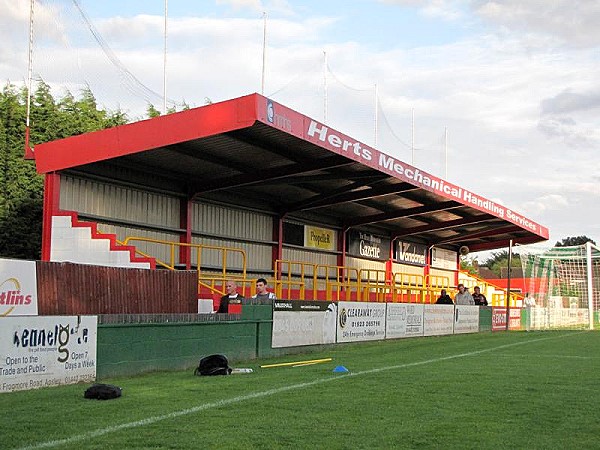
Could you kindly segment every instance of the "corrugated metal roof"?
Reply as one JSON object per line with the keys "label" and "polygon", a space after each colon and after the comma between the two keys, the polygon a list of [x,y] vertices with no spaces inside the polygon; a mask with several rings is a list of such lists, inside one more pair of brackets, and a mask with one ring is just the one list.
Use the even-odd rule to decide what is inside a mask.
{"label": "corrugated metal roof", "polygon": [[[38,170],[43,173],[56,170],[77,172],[78,176],[100,177],[115,182],[238,205],[293,219],[310,219],[344,229],[356,228],[408,240],[455,249],[466,244],[473,250],[485,250],[506,247],[509,242],[525,244],[548,239],[548,230],[529,219],[511,213],[508,209],[387,156],[340,133],[258,95],[254,94],[230,101],[37,146],[35,151]],[[276,121],[265,110],[274,108]],[[73,157],[74,148],[80,153]],[[472,201],[475,196],[480,204]]]}

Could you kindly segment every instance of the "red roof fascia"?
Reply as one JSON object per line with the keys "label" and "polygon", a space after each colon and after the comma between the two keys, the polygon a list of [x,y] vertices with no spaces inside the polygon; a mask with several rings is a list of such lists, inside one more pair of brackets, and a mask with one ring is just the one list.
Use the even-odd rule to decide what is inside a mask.
{"label": "red roof fascia", "polygon": [[256,93],[243,97],[124,125],[41,144],[35,146],[35,156],[37,171],[42,174],[136,153],[251,126],[256,120]]}
{"label": "red roof fascia", "polygon": [[257,115],[259,121],[272,127],[282,130],[337,154],[339,154],[413,185],[459,203],[476,209],[515,224],[524,229],[535,234],[544,240],[549,239],[549,229],[503,206],[461,187],[399,160],[333,129],[326,125],[262,96],[257,95]]}

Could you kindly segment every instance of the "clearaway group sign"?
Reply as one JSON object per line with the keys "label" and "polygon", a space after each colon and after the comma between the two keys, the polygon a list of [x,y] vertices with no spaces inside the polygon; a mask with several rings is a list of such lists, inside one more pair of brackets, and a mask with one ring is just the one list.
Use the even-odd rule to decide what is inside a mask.
{"label": "clearaway group sign", "polygon": [[386,303],[362,302],[355,302],[339,301],[338,308],[337,342],[352,342],[372,340],[381,340],[385,338],[386,324]]}

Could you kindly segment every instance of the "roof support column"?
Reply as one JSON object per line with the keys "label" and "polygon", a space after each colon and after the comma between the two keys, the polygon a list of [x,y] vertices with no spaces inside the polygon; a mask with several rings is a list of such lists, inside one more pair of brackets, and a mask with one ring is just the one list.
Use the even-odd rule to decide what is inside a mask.
{"label": "roof support column", "polygon": [[389,257],[385,265],[385,269],[386,273],[385,276],[386,282],[389,286],[390,291],[386,296],[386,301],[390,302],[394,301],[395,297],[393,289],[394,284],[393,275],[394,246],[397,239],[397,237],[392,237],[390,244],[389,253]]}
{"label": "roof support column", "polygon": [[431,301],[432,300],[431,295],[431,289],[432,283],[430,278],[431,268],[432,253],[434,245],[428,247],[425,257],[425,265],[423,269],[424,283],[424,287],[427,291],[427,298]]}
{"label": "roof support column", "polygon": [[[180,199],[180,228],[185,231],[179,235],[179,242],[183,244],[192,244],[192,222],[193,202],[191,196],[186,199]],[[179,248],[179,254],[178,256],[180,264],[185,264],[186,271],[191,269],[191,247],[188,245],[181,245]]]}
{"label": "roof support column", "polygon": [[274,271],[274,276],[276,280],[281,280],[281,267],[276,265],[276,261],[283,259],[283,220],[286,215],[280,215],[277,219],[277,221],[273,223],[273,240],[277,242],[276,246],[273,246],[272,257],[273,260],[272,263]]}
{"label": "roof support column", "polygon": [[346,236],[348,229],[344,227],[341,232],[338,236],[337,248],[340,252],[337,257],[337,266],[345,266],[346,256]]}
{"label": "roof support column", "polygon": [[57,212],[60,208],[59,199],[60,201],[60,176],[55,172],[50,172],[45,175],[44,180],[43,218],[42,225],[42,242],[41,257],[42,261],[50,261],[51,251],[52,223],[52,219],[53,213]]}
{"label": "roof support column", "polygon": [[[339,278],[344,282],[349,281],[345,278],[349,275],[346,270],[346,261],[347,239],[347,233],[350,228],[342,228],[341,232],[338,235],[338,239],[337,248],[342,252],[337,255],[337,264],[340,268]],[[344,298],[346,300],[350,300],[349,291],[345,290],[344,293],[345,296],[349,296]],[[338,296],[338,301],[343,299]]]}

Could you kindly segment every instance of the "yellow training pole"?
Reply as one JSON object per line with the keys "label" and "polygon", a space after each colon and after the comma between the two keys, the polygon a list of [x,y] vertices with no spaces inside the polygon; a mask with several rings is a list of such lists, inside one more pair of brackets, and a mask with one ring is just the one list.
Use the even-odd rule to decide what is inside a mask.
{"label": "yellow training pole", "polygon": [[323,358],[325,359],[321,359],[302,361],[291,362],[272,364],[266,365],[262,365],[259,367],[263,368],[267,368],[280,367],[287,366],[302,365],[315,364],[325,362],[332,361],[332,358]]}
{"label": "yellow training pole", "polygon": [[310,362],[304,363],[296,364],[292,366],[293,368],[298,367],[302,367],[311,365],[315,365],[321,363],[326,362],[328,361],[312,361],[314,362]]}

